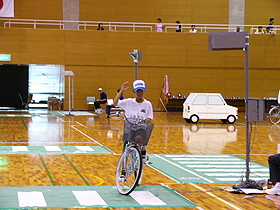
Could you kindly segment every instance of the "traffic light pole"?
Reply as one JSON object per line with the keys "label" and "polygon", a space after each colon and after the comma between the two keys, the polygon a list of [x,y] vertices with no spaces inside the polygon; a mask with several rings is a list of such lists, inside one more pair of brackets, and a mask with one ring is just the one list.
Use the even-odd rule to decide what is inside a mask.
{"label": "traffic light pole", "polygon": [[137,50],[138,49],[134,49],[134,51],[129,53],[132,57],[133,59],[134,64],[135,62],[135,80],[139,79],[138,78],[138,61],[141,61],[142,59],[142,52]]}
{"label": "traffic light pole", "polygon": [[135,62],[135,80],[139,79],[138,78],[138,62]]}

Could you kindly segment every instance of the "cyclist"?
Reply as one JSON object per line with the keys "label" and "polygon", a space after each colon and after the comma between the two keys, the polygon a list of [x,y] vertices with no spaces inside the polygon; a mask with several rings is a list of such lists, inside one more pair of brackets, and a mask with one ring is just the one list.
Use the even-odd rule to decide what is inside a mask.
{"label": "cyclist", "polygon": [[[121,89],[114,99],[114,106],[117,106],[122,108],[125,110],[125,114],[127,118],[136,117],[144,118],[148,120],[152,120],[153,118],[153,110],[151,102],[143,98],[146,90],[146,86],[144,81],[142,80],[135,80],[133,83],[133,91],[135,95],[135,98],[131,98],[120,100],[119,100],[122,94],[129,89],[128,84],[128,82],[123,83]],[[141,153],[143,162],[144,163],[148,160],[147,151],[147,146],[143,146],[142,149]],[[143,136],[147,134],[145,134],[139,130],[138,134],[139,136]],[[124,137],[124,149],[126,144],[127,143]]]}

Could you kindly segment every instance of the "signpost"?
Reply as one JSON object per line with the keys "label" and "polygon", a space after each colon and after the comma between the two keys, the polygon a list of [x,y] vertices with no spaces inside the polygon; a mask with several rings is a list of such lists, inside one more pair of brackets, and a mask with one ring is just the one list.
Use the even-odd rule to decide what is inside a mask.
{"label": "signpost", "polygon": [[142,61],[142,52],[137,50],[138,49],[134,49],[134,52],[132,52],[128,53],[132,56],[133,60],[133,61],[135,64],[135,80],[139,79],[138,78],[138,61]]}

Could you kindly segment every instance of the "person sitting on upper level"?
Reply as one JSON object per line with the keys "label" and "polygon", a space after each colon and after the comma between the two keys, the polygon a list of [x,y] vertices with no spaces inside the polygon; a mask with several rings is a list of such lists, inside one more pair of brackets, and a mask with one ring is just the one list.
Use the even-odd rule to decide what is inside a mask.
{"label": "person sitting on upper level", "polygon": [[237,26],[236,30],[234,31],[237,32],[242,32],[242,29],[241,31],[240,26]]}
{"label": "person sitting on upper level", "polygon": [[97,30],[104,30],[103,25],[104,24],[100,23],[99,22]]}
{"label": "person sitting on upper level", "polygon": [[262,26],[259,26],[255,33],[256,34],[264,34],[264,32],[262,28]]}
{"label": "person sitting on upper level", "polygon": [[191,33],[197,33],[197,30],[195,29],[195,25],[192,25],[190,30],[188,31]]}

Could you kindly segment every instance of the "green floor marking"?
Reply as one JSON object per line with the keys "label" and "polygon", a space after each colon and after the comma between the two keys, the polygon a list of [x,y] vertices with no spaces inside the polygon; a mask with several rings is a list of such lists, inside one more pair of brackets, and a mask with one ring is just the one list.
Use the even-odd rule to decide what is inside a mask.
{"label": "green floor marking", "polygon": [[41,160],[44,167],[50,179],[53,186],[56,186],[55,182],[52,177],[51,174],[46,165],[45,162],[42,157],[40,153],[39,155],[40,159]]}
{"label": "green floor marking", "polygon": [[[57,153],[61,154],[68,153],[113,153],[105,147],[103,146],[94,146],[80,147],[80,151],[77,147],[73,146],[52,146],[51,148],[49,147],[50,150],[55,150],[53,151],[49,151],[45,148],[49,148],[46,146],[47,147],[41,146],[0,146],[0,154],[13,154],[32,153]],[[23,151],[26,150],[27,148],[27,151]],[[84,147],[84,151],[83,149]]]}
{"label": "green floor marking", "polygon": [[21,116],[21,119],[23,123],[25,128],[27,129],[28,128],[25,122]]}
{"label": "green floor marking", "polygon": [[[241,176],[245,176],[246,170],[246,164],[245,159],[236,156],[230,155],[196,155],[192,154],[180,155],[173,154],[167,155],[159,154],[161,155],[149,155],[151,163],[150,166],[172,178],[180,183],[234,183],[240,180]],[[269,169],[267,166],[251,161],[250,168],[251,171],[250,178],[256,180],[269,179]]]}
{"label": "green floor marking", "polygon": [[69,160],[65,154],[63,154],[63,155],[68,162],[74,169],[77,173],[82,179],[86,184],[86,185],[90,186],[90,185],[86,179],[84,177],[78,170],[73,163]]}
{"label": "green floor marking", "polygon": [[[115,186],[63,186],[41,187],[1,187],[0,190],[0,209],[20,209],[25,209],[48,208],[94,208],[107,208],[130,207],[198,207],[196,205],[186,198],[163,186],[154,185],[152,186],[138,186],[135,191],[143,191],[151,193],[155,197],[164,203],[160,205],[158,204],[153,204],[147,205],[138,203],[136,199],[129,195],[129,196],[120,195],[117,190]],[[46,206],[40,206],[40,204],[27,206],[23,205],[19,206],[19,200],[22,199],[18,196],[18,192],[42,192],[43,196]],[[89,205],[82,205],[79,199],[75,197],[73,191],[85,192],[94,191],[100,196],[103,201],[103,204]],[[91,200],[96,198],[89,197],[90,201]]]}

